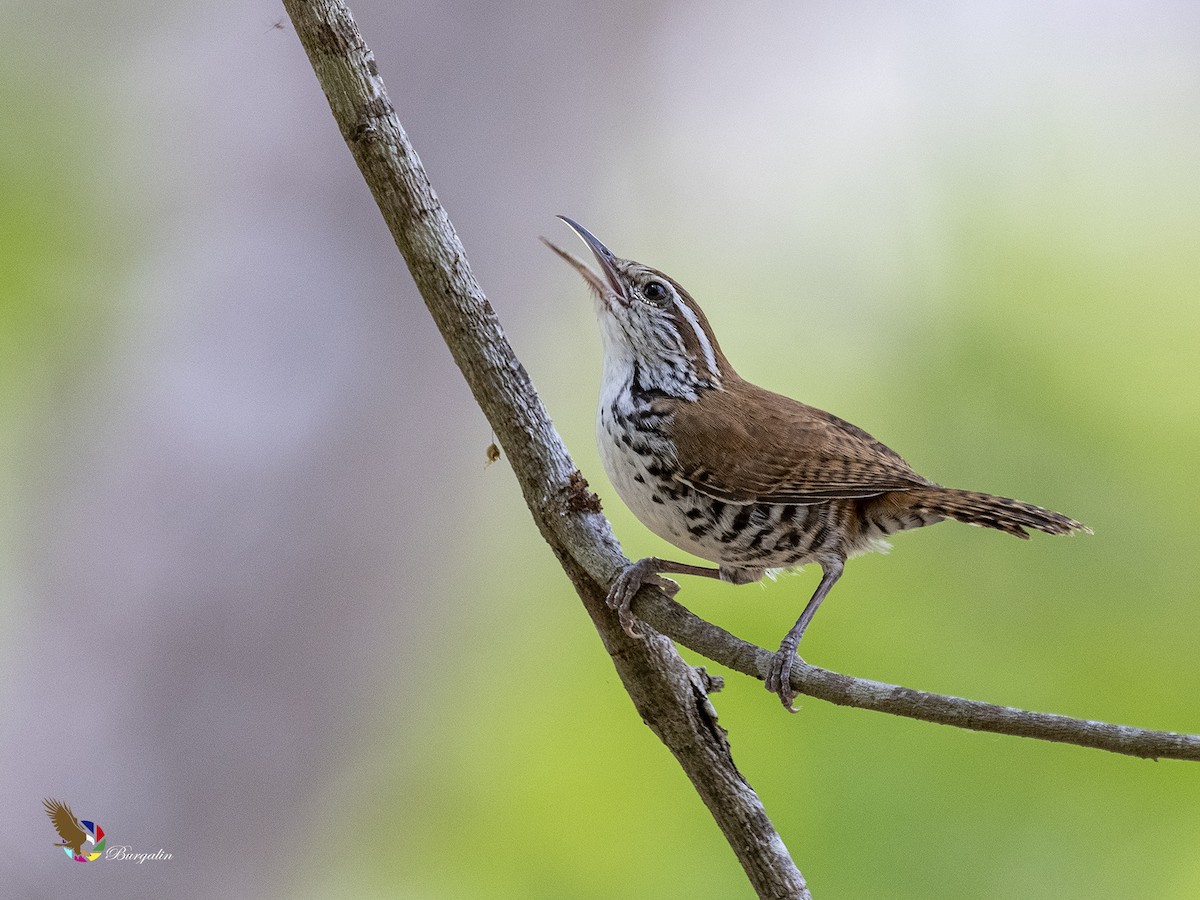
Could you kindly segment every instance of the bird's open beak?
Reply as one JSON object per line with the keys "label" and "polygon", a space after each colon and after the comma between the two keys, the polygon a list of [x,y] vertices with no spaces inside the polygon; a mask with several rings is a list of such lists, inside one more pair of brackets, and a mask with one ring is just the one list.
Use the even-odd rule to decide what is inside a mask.
{"label": "bird's open beak", "polygon": [[599,265],[603,278],[598,275],[581,260],[543,238],[545,243],[578,271],[588,284],[601,294],[610,293],[625,301],[627,297],[616,267],[614,254],[583,226],[567,217],[558,216],[576,232],[591,250]]}

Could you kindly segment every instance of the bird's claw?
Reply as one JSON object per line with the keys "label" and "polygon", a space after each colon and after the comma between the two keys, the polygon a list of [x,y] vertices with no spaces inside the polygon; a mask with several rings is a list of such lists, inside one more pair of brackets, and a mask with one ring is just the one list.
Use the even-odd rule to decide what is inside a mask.
{"label": "bird's claw", "polygon": [[791,687],[790,676],[794,662],[797,658],[794,646],[789,646],[785,643],[778,652],[772,656],[765,679],[765,686],[767,690],[778,695],[784,707],[788,712],[795,713],[800,712],[792,705],[799,692]]}
{"label": "bird's claw", "polygon": [[636,625],[636,617],[632,611],[632,602],[643,585],[653,585],[658,587],[669,597],[673,597],[679,591],[679,585],[675,582],[659,575],[640,561],[628,566],[617,576],[609,590],[606,601],[608,606],[616,612],[623,630],[631,637],[637,638],[643,635]]}

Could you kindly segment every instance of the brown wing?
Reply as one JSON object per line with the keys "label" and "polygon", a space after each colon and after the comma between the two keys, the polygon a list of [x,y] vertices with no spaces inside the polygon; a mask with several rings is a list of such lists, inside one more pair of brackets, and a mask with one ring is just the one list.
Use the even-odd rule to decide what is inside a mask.
{"label": "brown wing", "polygon": [[88,835],[79,824],[70,808],[56,800],[46,799],[43,803],[56,831],[67,847],[79,852]]}
{"label": "brown wing", "polygon": [[674,417],[673,428],[681,471],[680,480],[703,493],[728,502],[763,502],[801,505],[836,499],[859,498],[928,485],[899,455],[861,429],[833,415],[737,379],[727,379],[723,389],[710,391]]}

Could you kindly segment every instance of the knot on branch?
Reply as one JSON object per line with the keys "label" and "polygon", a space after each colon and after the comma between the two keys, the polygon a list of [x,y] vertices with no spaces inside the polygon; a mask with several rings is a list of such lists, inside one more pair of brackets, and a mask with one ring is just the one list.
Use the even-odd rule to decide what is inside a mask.
{"label": "knot on branch", "polygon": [[742,778],[733,761],[727,730],[719,724],[717,711],[709,696],[723,689],[725,681],[722,677],[708,673],[704,666],[690,667],[690,681],[699,720],[712,738],[715,747],[719,748],[728,765]]}
{"label": "knot on branch", "polygon": [[706,693],[711,694],[719,692],[725,688],[725,682],[723,677],[708,672],[704,666],[695,667],[695,674]]}
{"label": "knot on branch", "polygon": [[598,495],[590,491],[587,480],[577,468],[570,474],[565,492],[564,504],[567,511],[571,513],[599,513],[603,510]]}

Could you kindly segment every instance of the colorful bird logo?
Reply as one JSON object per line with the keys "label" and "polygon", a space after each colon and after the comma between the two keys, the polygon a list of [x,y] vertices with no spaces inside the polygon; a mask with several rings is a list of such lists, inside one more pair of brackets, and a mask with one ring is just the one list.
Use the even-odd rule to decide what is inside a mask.
{"label": "colorful bird logo", "polygon": [[[52,845],[62,848],[68,857],[78,862],[88,862],[97,860],[102,856],[105,848],[104,830],[93,822],[86,820],[79,821],[68,806],[56,800],[46,799],[44,803],[48,815],[63,843]],[[84,844],[92,845],[85,850]]]}

